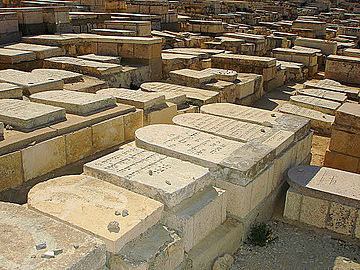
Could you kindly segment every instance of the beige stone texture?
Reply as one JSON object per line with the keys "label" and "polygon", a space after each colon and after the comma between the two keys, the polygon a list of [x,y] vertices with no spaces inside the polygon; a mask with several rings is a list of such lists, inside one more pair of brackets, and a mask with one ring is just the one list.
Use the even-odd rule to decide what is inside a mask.
{"label": "beige stone texture", "polygon": [[172,120],[177,114],[177,105],[173,103],[169,102],[166,102],[166,106],[159,109],[144,113],[144,126],[148,125],[157,124],[172,124]]}
{"label": "beige stone texture", "polygon": [[93,152],[97,152],[114,146],[124,142],[125,137],[124,128],[124,116],[118,116],[118,117],[107,120],[92,126],[93,148]]}
{"label": "beige stone texture", "polygon": [[23,176],[21,168],[21,155],[20,151],[16,151],[18,152],[15,152],[3,155],[0,156],[0,191],[3,190],[21,185],[23,181]]}
{"label": "beige stone texture", "polygon": [[65,135],[66,153],[66,164],[70,164],[77,161],[89,156],[92,154],[92,132],[91,127],[88,127]]}
{"label": "beige stone texture", "polygon": [[22,156],[22,163],[24,174],[24,180],[27,181],[36,177],[47,173],[66,165],[65,136],[60,136],[55,138],[42,142],[21,150]]}
{"label": "beige stone texture", "polygon": [[321,228],[325,228],[325,224],[328,211],[329,203],[329,201],[324,200],[307,196],[303,196],[302,207],[301,205],[300,222],[301,222]]}
{"label": "beige stone texture", "polygon": [[298,193],[293,190],[289,189],[286,194],[286,198],[284,212],[284,217],[289,219],[298,221],[299,219],[301,208],[302,195]]}
{"label": "beige stone texture", "polygon": [[355,226],[355,222],[357,217],[357,210],[356,208],[334,202],[331,202],[328,217],[326,221],[326,228],[335,232],[348,235],[352,235],[353,230]]}
{"label": "beige stone texture", "polygon": [[138,109],[134,112],[133,112],[123,115],[124,127],[124,141],[131,141],[135,139],[135,131],[140,128],[144,126],[143,119],[143,110],[139,109]]}
{"label": "beige stone texture", "polygon": [[267,168],[250,183],[252,186],[251,196],[251,200],[250,204],[251,210],[257,207],[265,198],[268,194],[268,191],[269,181],[271,184],[272,180],[272,176],[270,172],[272,172],[270,168],[269,169]]}
{"label": "beige stone texture", "polygon": [[351,172],[357,173],[360,165],[360,158],[355,157],[351,156],[341,153],[335,152],[337,151],[326,150],[325,155],[324,162],[324,166],[332,168],[334,168]]}
{"label": "beige stone texture", "polygon": [[360,238],[360,209],[359,209],[357,214],[357,218],[355,230],[354,229],[355,236],[356,238]]}
{"label": "beige stone texture", "polygon": [[[118,253],[125,244],[134,239],[154,225],[160,220],[163,209],[163,205],[159,202],[98,179],[82,175],[71,175],[56,178],[39,184],[31,189],[28,195],[28,207],[56,219],[80,230],[91,234],[104,241],[109,252]],[[114,221],[118,223],[119,230],[113,229],[108,229],[109,223]],[[115,211],[122,213],[123,210],[128,210],[128,216],[119,215],[115,215]]]}

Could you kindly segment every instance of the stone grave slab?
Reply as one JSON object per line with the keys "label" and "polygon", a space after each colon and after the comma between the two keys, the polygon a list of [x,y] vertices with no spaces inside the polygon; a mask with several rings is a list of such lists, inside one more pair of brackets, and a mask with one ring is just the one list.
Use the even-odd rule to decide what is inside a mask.
{"label": "stone grave slab", "polygon": [[41,45],[24,43],[18,43],[16,44],[10,45],[3,47],[6,49],[18,50],[27,51],[35,53],[37,59],[43,59],[51,57],[59,56],[64,55],[64,53],[62,49],[58,47]]}
{"label": "stone grave slab", "polygon": [[100,55],[92,54],[86,54],[88,55],[84,55],[78,56],[78,58],[86,60],[97,61],[106,63],[110,63],[119,64],[120,66],[121,58],[117,56],[115,56]]}
{"label": "stone grave slab", "polygon": [[[45,216],[30,210],[23,206],[15,204],[0,202],[0,237],[1,241],[0,250],[0,264],[3,269],[37,269],[41,270],[50,269],[99,269],[105,265],[106,257],[104,244],[91,236],[63,224]],[[48,251],[52,251],[57,249],[61,249],[62,253],[51,258],[42,258],[43,254]],[[37,250],[36,245],[46,242],[46,248]],[[78,248],[73,247],[78,244]]]}
{"label": "stone grave slab", "polygon": [[59,90],[63,89],[64,82],[61,80],[55,79],[51,77],[43,76],[37,74],[35,75],[31,73],[17,70],[9,69],[4,70],[0,70],[0,82],[5,82],[15,84],[23,87],[24,94],[26,95],[44,91],[53,90]]}
{"label": "stone grave slab", "polygon": [[106,89],[103,89],[96,92],[97,94],[111,96],[115,97],[117,102],[135,106],[137,108],[145,110],[148,110],[152,108],[157,108],[165,105],[166,100],[164,95],[160,93],[150,92],[146,92],[138,90],[133,90],[122,88],[110,88]]}
{"label": "stone grave slab", "polygon": [[83,77],[82,73],[78,73],[66,70],[56,69],[35,69],[31,71],[31,75],[32,74],[43,77],[47,77],[52,78],[56,80],[63,80],[64,84],[76,82],[80,81]]}
{"label": "stone grave slab", "polygon": [[331,134],[332,126],[333,122],[334,124],[335,116],[334,116],[327,114],[314,110],[303,107],[288,103],[284,103],[279,109],[280,112],[292,115],[303,117],[310,119],[311,127],[316,130],[322,134],[326,135],[330,135]]}
{"label": "stone grave slab", "polygon": [[22,87],[12,84],[8,83],[0,83],[0,99],[4,99],[17,98],[17,99],[22,98],[23,93],[22,88]]}
{"label": "stone grave slab", "polygon": [[303,95],[315,97],[324,99],[337,102],[344,103],[347,99],[347,97],[345,93],[336,92],[327,90],[318,89],[304,88],[306,89],[302,89],[297,92],[298,94]]}
{"label": "stone grave slab", "polygon": [[349,98],[357,100],[360,90],[359,88],[345,86],[336,81],[328,79],[324,79],[317,82],[313,82],[309,81],[304,83],[305,88],[313,88],[327,90],[338,92],[345,93]]}
{"label": "stone grave slab", "polygon": [[[142,233],[154,225],[160,220],[163,209],[163,205],[159,202],[98,179],[82,175],[72,175],[60,177],[38,184],[31,189],[28,195],[28,207],[72,226],[78,229],[96,236],[105,242],[108,251],[116,253],[128,242],[134,239]],[[121,214],[115,214],[116,210]]]}
{"label": "stone grave slab", "polygon": [[109,95],[100,95],[89,93],[71,91],[61,90],[56,91],[50,91],[42,92],[34,94],[29,97],[32,102],[40,103],[65,108],[67,113],[79,115],[87,115],[91,114],[111,108],[116,106],[116,99]]}
{"label": "stone grave slab", "polygon": [[0,63],[7,64],[14,64],[27,61],[32,61],[36,59],[36,54],[32,52],[27,51],[15,50],[10,49],[0,48]]}
{"label": "stone grave slab", "polygon": [[116,73],[122,71],[122,66],[115,64],[111,63],[107,63],[96,61],[87,60],[79,58],[71,57],[53,57],[51,58],[47,58],[44,63],[44,67],[66,69],[71,71],[78,72],[90,75],[103,75]]}
{"label": "stone grave slab", "polygon": [[171,125],[159,124],[161,125],[152,125],[138,129],[135,133],[136,140],[135,141],[137,146],[148,150],[153,151],[203,166],[219,172],[223,177],[241,185],[246,185],[256,174],[270,163],[275,157],[275,151],[271,148],[265,145],[258,144],[254,145],[250,143],[245,144],[240,142],[230,140],[195,130],[183,127]]}
{"label": "stone grave slab", "polygon": [[315,110],[328,114],[333,115],[335,115],[335,111],[341,106],[341,103],[337,102],[309,96],[295,95],[297,96],[291,96],[290,98],[290,102],[296,105]]}
{"label": "stone grave slab", "polygon": [[62,121],[66,120],[65,109],[48,105],[34,103],[21,100],[9,99],[0,99],[0,121],[22,131],[27,131],[31,130],[51,124]]}
{"label": "stone grave slab", "polygon": [[209,72],[209,73],[204,72],[195,70],[187,69],[181,69],[179,70],[170,71],[169,73],[170,79],[176,83],[177,82],[184,83],[187,85],[199,85],[210,82],[216,80],[215,75]]}
{"label": "stone grave slab", "polygon": [[360,105],[355,103],[345,103],[337,110],[335,120],[336,124],[343,126],[352,127],[356,129],[360,129]]}
{"label": "stone grave slab", "polygon": [[208,104],[201,107],[201,112],[204,113],[223,117],[250,123],[257,124],[267,127],[274,127],[281,130],[292,131],[295,135],[295,140],[298,140],[303,137],[308,133],[310,126],[309,120],[302,117],[298,117],[284,114],[279,112],[275,112],[261,109],[227,103],[216,103],[212,104]]}
{"label": "stone grave slab", "polygon": [[225,81],[234,82],[237,78],[238,74],[236,71],[230,70],[220,69],[212,68],[209,68],[202,70],[202,72],[212,74],[216,76],[214,77],[218,80],[222,80]]}
{"label": "stone grave slab", "polygon": [[131,144],[130,146],[126,146],[115,152],[84,165],[84,174],[110,182],[116,185],[159,201],[163,203],[169,208],[177,205],[185,199],[189,198],[202,188],[210,184],[210,181],[208,169],[194,164],[139,148]]}
{"label": "stone grave slab", "polygon": [[360,187],[358,184],[360,181],[360,175],[358,174],[348,172],[331,168],[307,165],[305,166],[298,166],[293,168],[288,171],[288,184],[294,189],[305,195],[312,196],[358,207],[360,207]]}
{"label": "stone grave slab", "polygon": [[147,82],[140,85],[142,90],[150,92],[156,92],[165,93],[178,93],[185,94],[188,101],[195,104],[200,106],[205,104],[217,102],[219,98],[219,93],[215,91],[206,90],[202,89],[172,84],[160,82]]}
{"label": "stone grave slab", "polygon": [[280,130],[255,124],[240,121],[222,117],[207,114],[191,113],[186,113],[188,114],[179,115],[173,118],[173,122],[177,125],[194,129],[228,139],[246,143],[250,141],[256,141],[275,148],[278,155],[280,153],[285,149],[294,141],[294,133],[290,131]]}

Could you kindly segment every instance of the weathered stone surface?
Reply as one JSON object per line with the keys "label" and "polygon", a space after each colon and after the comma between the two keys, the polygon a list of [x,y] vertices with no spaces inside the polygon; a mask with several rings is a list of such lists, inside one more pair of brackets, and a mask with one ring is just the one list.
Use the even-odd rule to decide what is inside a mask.
{"label": "weathered stone surface", "polygon": [[[28,195],[28,207],[59,220],[76,228],[94,235],[105,242],[108,251],[115,253],[119,252],[124,245],[137,237],[159,221],[163,208],[161,203],[98,179],[82,175],[73,175],[56,178],[37,185],[31,189]],[[108,224],[114,221],[118,222],[119,232],[112,232],[108,230]],[[125,217],[114,215],[115,211],[123,211],[124,209],[128,210],[129,215]]]}
{"label": "weathered stone surface", "polygon": [[333,79],[341,82],[353,84],[360,84],[360,79],[358,75],[360,71],[360,58],[347,56],[335,55],[331,55],[327,57],[325,71],[325,78]]}
{"label": "weathered stone surface", "polygon": [[35,53],[27,51],[14,50],[10,49],[0,48],[0,63],[10,64],[14,64],[27,61],[32,61],[36,59],[36,57]]}
{"label": "weathered stone surface", "polygon": [[309,196],[303,196],[299,221],[303,223],[311,225],[320,228],[325,228],[325,226],[329,205],[329,201]]}
{"label": "weathered stone surface", "polygon": [[[48,269],[98,269],[105,265],[106,260],[104,244],[89,235],[74,229],[61,223],[30,210],[23,206],[8,203],[0,202],[0,238],[2,244],[0,250],[0,265],[6,269],[39,269],[43,270]],[[40,257],[46,250],[50,251],[61,248],[63,250],[62,254],[50,259]],[[46,242],[46,249],[36,250],[35,245],[39,242]],[[74,249],[74,243],[79,243],[79,247]]]}
{"label": "weathered stone surface", "polygon": [[20,98],[22,97],[22,87],[13,84],[7,83],[0,83],[0,99]]}
{"label": "weathered stone surface", "polygon": [[10,125],[17,129],[24,130],[26,131],[57,122],[65,120],[65,109],[47,105],[34,103],[21,100],[6,99],[2,99],[0,102],[0,107],[2,108],[0,112],[0,121]]}
{"label": "weathered stone surface", "polygon": [[313,196],[325,199],[358,207],[360,206],[360,187],[356,184],[360,179],[360,175],[330,168],[324,167],[311,166],[307,165],[308,166],[300,166],[290,169],[288,173],[288,182],[293,189],[299,191],[299,192],[308,196]]}
{"label": "weathered stone surface", "polygon": [[335,123],[339,125],[344,126],[352,127],[358,129],[360,129],[360,106],[359,104],[351,103],[344,103],[336,112]]}
{"label": "weathered stone surface", "polygon": [[115,56],[101,55],[91,54],[87,54],[89,55],[84,55],[78,56],[78,58],[86,60],[97,61],[101,62],[108,63],[120,64],[121,60],[121,57]]}
{"label": "weathered stone surface", "polygon": [[0,138],[3,139],[4,137],[4,125],[1,121],[0,123]]}
{"label": "weathered stone surface", "polygon": [[341,103],[337,102],[309,96],[295,95],[297,96],[291,96],[290,98],[290,102],[297,105],[307,108],[322,112],[326,114],[335,115],[336,110],[341,106]]}
{"label": "weathered stone surface", "polygon": [[145,110],[148,110],[152,108],[157,108],[165,105],[165,97],[163,94],[133,90],[122,88],[110,88],[97,91],[97,94],[105,95],[110,96],[108,95],[115,97],[117,102],[135,106],[137,108]]}
{"label": "weathered stone surface", "polygon": [[204,113],[228,118],[241,121],[246,122],[262,125],[266,127],[274,127],[283,130],[294,132],[296,141],[306,135],[309,130],[310,126],[310,121],[302,117],[298,117],[276,112],[254,108],[250,107],[227,103],[217,103],[215,104],[208,104],[201,107],[201,112]]}
{"label": "weathered stone surface", "polygon": [[35,69],[31,71],[31,74],[33,74],[37,76],[46,77],[52,78],[56,80],[63,80],[65,84],[70,83],[77,82],[81,80],[83,76],[81,73],[72,72],[67,70],[55,69]]}
{"label": "weathered stone surface", "polygon": [[275,130],[272,128],[259,125],[211,115],[194,113],[189,113],[180,115],[173,118],[174,124],[194,129],[215,135],[223,137],[227,139],[243,142],[256,141],[275,148],[277,153],[278,154],[288,147],[294,140],[293,132],[281,130]]}
{"label": "weathered stone surface", "polygon": [[136,131],[136,145],[146,149],[164,154],[216,170],[221,176],[241,185],[245,185],[262,169],[274,159],[275,155],[275,151],[271,148],[265,145],[254,145],[250,143],[245,144],[235,141],[228,140],[223,138],[183,127],[168,125],[152,125],[140,129]]}
{"label": "weathered stone surface", "polygon": [[344,103],[347,99],[347,97],[345,93],[342,93],[325,90],[319,89],[304,88],[306,89],[299,90],[297,93],[301,95],[303,95],[315,97],[324,99],[337,102]]}
{"label": "weathered stone surface", "polygon": [[122,187],[162,202],[168,207],[172,207],[178,204],[185,199],[190,197],[204,187],[210,184],[208,169],[194,164],[138,148],[132,145],[126,146],[113,153],[91,162],[84,165],[84,174],[95,177]]}
{"label": "weathered stone surface", "polygon": [[115,98],[109,95],[95,95],[97,94],[79,92],[62,90],[56,91],[50,91],[42,92],[34,94],[29,97],[31,101],[63,108],[66,109],[66,112],[78,115],[87,115],[102,111],[112,107],[116,107],[116,102]]}
{"label": "weathered stone surface", "polygon": [[179,83],[184,84],[188,86],[194,85],[195,86],[199,86],[202,84],[215,80],[215,75],[213,74],[195,70],[187,69],[179,69],[181,70],[170,71],[169,75],[171,80],[176,83]]}
{"label": "weathered stone surface", "polygon": [[6,49],[18,50],[27,51],[35,53],[37,59],[44,59],[49,57],[60,56],[64,54],[63,50],[61,48],[57,47],[41,45],[24,43],[18,43],[16,44],[10,45],[3,47]]}
{"label": "weathered stone surface", "polygon": [[358,88],[351,87],[345,86],[336,81],[328,79],[324,79],[317,82],[305,82],[304,85],[307,88],[313,88],[327,90],[344,93],[350,98],[358,100],[358,97],[360,89]]}
{"label": "weathered stone surface", "polygon": [[155,225],[139,237],[125,245],[119,254],[110,256],[109,265],[110,269],[148,269],[154,267],[153,269],[176,269],[180,265],[184,258],[184,242],[182,238],[180,238],[178,234],[165,226],[159,225]]}
{"label": "weathered stone surface", "polygon": [[5,70],[0,70],[0,82],[5,82],[14,84],[23,87],[24,93],[27,94],[51,90],[62,90],[64,83],[62,80],[55,79],[51,77],[38,75],[40,74],[35,75],[31,73],[10,69]]}
{"label": "weathered stone surface", "polygon": [[215,75],[215,77],[218,81],[219,80],[234,82],[237,78],[238,74],[237,72],[232,70],[228,70],[212,68],[208,68],[201,71],[204,73],[207,73]]}
{"label": "weathered stone surface", "polygon": [[3,155],[0,156],[0,191],[3,190],[10,188],[13,188],[22,184],[23,182],[23,177],[22,173],[20,169],[22,164],[20,151],[16,151],[18,152],[15,152]]}
{"label": "weathered stone surface", "polygon": [[288,103],[284,103],[279,109],[280,112],[297,116],[304,117],[310,119],[311,127],[316,130],[320,133],[326,135],[330,135],[332,130],[332,124],[334,123],[335,117],[331,115],[327,114],[314,110],[303,107]]}
{"label": "weathered stone surface", "polygon": [[143,83],[140,88],[145,91],[154,92],[167,93],[171,92],[172,93],[178,93],[185,94],[188,101],[197,105],[201,105],[211,103],[217,102],[219,97],[219,93],[214,91],[205,90],[201,89],[178,85],[166,83],[158,82],[151,82],[147,83]]}

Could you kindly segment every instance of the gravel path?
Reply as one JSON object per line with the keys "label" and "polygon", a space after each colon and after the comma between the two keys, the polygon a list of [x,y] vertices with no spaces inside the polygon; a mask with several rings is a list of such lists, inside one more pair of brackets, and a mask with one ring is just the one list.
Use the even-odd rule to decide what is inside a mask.
{"label": "gravel path", "polygon": [[245,243],[234,255],[235,261],[230,270],[240,269],[259,270],[281,269],[292,270],[335,269],[339,270],[352,269],[360,269],[360,253],[360,243],[354,243],[344,242],[333,238],[328,234],[316,232],[308,229],[300,228],[277,221],[271,221],[268,223],[274,231],[274,235],[278,238],[264,247],[254,246]]}

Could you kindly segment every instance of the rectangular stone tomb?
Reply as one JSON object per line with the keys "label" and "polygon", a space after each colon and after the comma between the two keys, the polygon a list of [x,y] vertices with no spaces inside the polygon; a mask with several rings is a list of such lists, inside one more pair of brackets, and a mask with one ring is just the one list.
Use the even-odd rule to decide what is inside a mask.
{"label": "rectangular stone tomb", "polygon": [[[89,235],[74,229],[50,218],[30,210],[23,206],[15,204],[0,202],[0,233],[1,237],[0,262],[2,269],[69,269],[99,269],[105,266],[106,260],[105,248],[104,244]],[[36,248],[37,246],[45,248],[42,249]],[[55,250],[57,255],[53,254]]]}
{"label": "rectangular stone tomb", "polygon": [[28,95],[34,93],[51,90],[59,90],[63,89],[64,81],[60,80],[50,77],[32,74],[32,73],[16,70],[10,69],[0,70],[0,82],[5,82],[14,84],[23,87],[24,94]]}
{"label": "rectangular stone tomb", "polygon": [[303,95],[315,97],[324,99],[337,102],[344,103],[347,99],[347,97],[345,93],[341,93],[327,90],[318,89],[304,88],[306,89],[299,90],[297,93],[301,95]]}
{"label": "rectangular stone tomb", "polygon": [[358,97],[360,90],[359,88],[352,87],[348,87],[339,83],[339,82],[332,80],[328,79],[324,79],[317,82],[313,82],[309,81],[304,83],[305,88],[313,88],[326,90],[344,93],[350,98],[353,99],[358,100]]}
{"label": "rectangular stone tomb", "polygon": [[205,186],[210,185],[210,181],[208,169],[194,164],[146,150],[144,150],[133,145],[124,147],[117,151],[84,165],[84,174],[110,182],[114,184],[128,189],[164,203],[168,207],[173,207],[181,202],[185,199],[189,198]]}
{"label": "rectangular stone tomb", "polygon": [[128,242],[134,239],[154,225],[160,220],[163,209],[163,205],[159,202],[98,179],[82,175],[71,175],[52,179],[48,181],[38,184],[31,189],[28,195],[28,207],[33,210],[40,212],[85,232],[92,234],[105,242],[107,250],[116,254]]}
{"label": "rectangular stone tomb", "polygon": [[186,94],[186,99],[190,102],[196,105],[200,106],[204,104],[213,103],[218,101],[219,97],[219,93],[215,91],[204,90],[202,89],[185,86],[159,82],[147,82],[149,83],[144,83],[140,86],[143,91],[153,92],[166,93],[172,92],[177,93]]}
{"label": "rectangular stone tomb", "polygon": [[326,229],[355,238],[360,238],[360,224],[358,215],[360,206],[360,189],[358,184],[360,180],[359,174],[352,173],[325,167],[309,166],[298,166],[289,170],[288,175],[288,182],[291,188],[287,191],[284,213],[286,218],[317,227]]}
{"label": "rectangular stone tomb", "polygon": [[194,129],[204,132],[223,137],[227,139],[234,140],[246,143],[246,142],[253,141],[264,144],[275,149],[277,155],[292,144],[294,140],[294,133],[290,131],[280,130],[274,128],[261,126],[261,125],[244,122],[227,118],[207,114],[191,113],[186,113],[188,114],[179,115],[173,118],[173,122],[177,125]]}
{"label": "rectangular stone tomb", "polygon": [[335,124],[345,127],[351,127],[355,129],[355,130],[359,130],[360,128],[360,105],[355,103],[345,103],[337,110],[335,120]]}
{"label": "rectangular stone tomb", "polygon": [[152,108],[157,108],[165,105],[165,95],[158,93],[146,92],[138,90],[133,90],[122,88],[107,88],[109,89],[104,89],[97,91],[97,94],[111,96],[115,97],[117,102],[135,106],[137,108],[145,110],[148,110]]}
{"label": "rectangular stone tomb", "polygon": [[294,133],[296,141],[303,137],[308,133],[310,126],[309,120],[302,117],[293,116],[281,113],[255,108],[233,104],[227,103],[217,103],[215,104],[208,104],[201,107],[201,111],[202,113],[214,115],[232,119],[255,124],[261,125],[267,127],[273,127],[282,130],[290,131]]}
{"label": "rectangular stone tomb", "polygon": [[22,98],[23,92],[21,87],[13,84],[7,83],[0,83],[0,99],[20,98]]}
{"label": "rectangular stone tomb", "polygon": [[303,117],[310,119],[311,127],[316,130],[321,134],[328,135],[330,135],[332,130],[332,124],[334,123],[335,117],[331,115],[325,114],[321,112],[303,107],[288,103],[284,103],[279,109],[280,112],[292,115]]}
{"label": "rectangular stone tomb", "polygon": [[108,96],[89,93],[61,90],[56,91],[48,91],[34,94],[29,97],[32,102],[40,103],[60,107],[66,109],[66,112],[69,113],[79,115],[87,115],[91,114],[111,108],[116,106],[116,102],[115,98],[109,95]]}
{"label": "rectangular stone tomb", "polygon": [[335,115],[335,111],[341,106],[341,103],[323,99],[310,96],[306,96],[299,95],[295,96],[291,96],[290,98],[290,102],[297,105],[307,108],[319,111],[327,114],[334,115]]}
{"label": "rectangular stone tomb", "polygon": [[163,124],[161,125],[153,125],[138,129],[135,134],[136,136],[136,145],[142,148],[194,163],[211,169],[216,171],[220,174],[222,178],[240,185],[245,185],[251,181],[258,173],[274,160],[275,156],[275,152],[273,148],[260,144],[243,143],[227,139],[184,127]]}
{"label": "rectangular stone tomb", "polygon": [[0,99],[0,121],[11,126],[16,129],[24,131],[28,131],[58,122],[66,120],[65,109],[48,105],[34,103],[21,100],[5,99]]}

